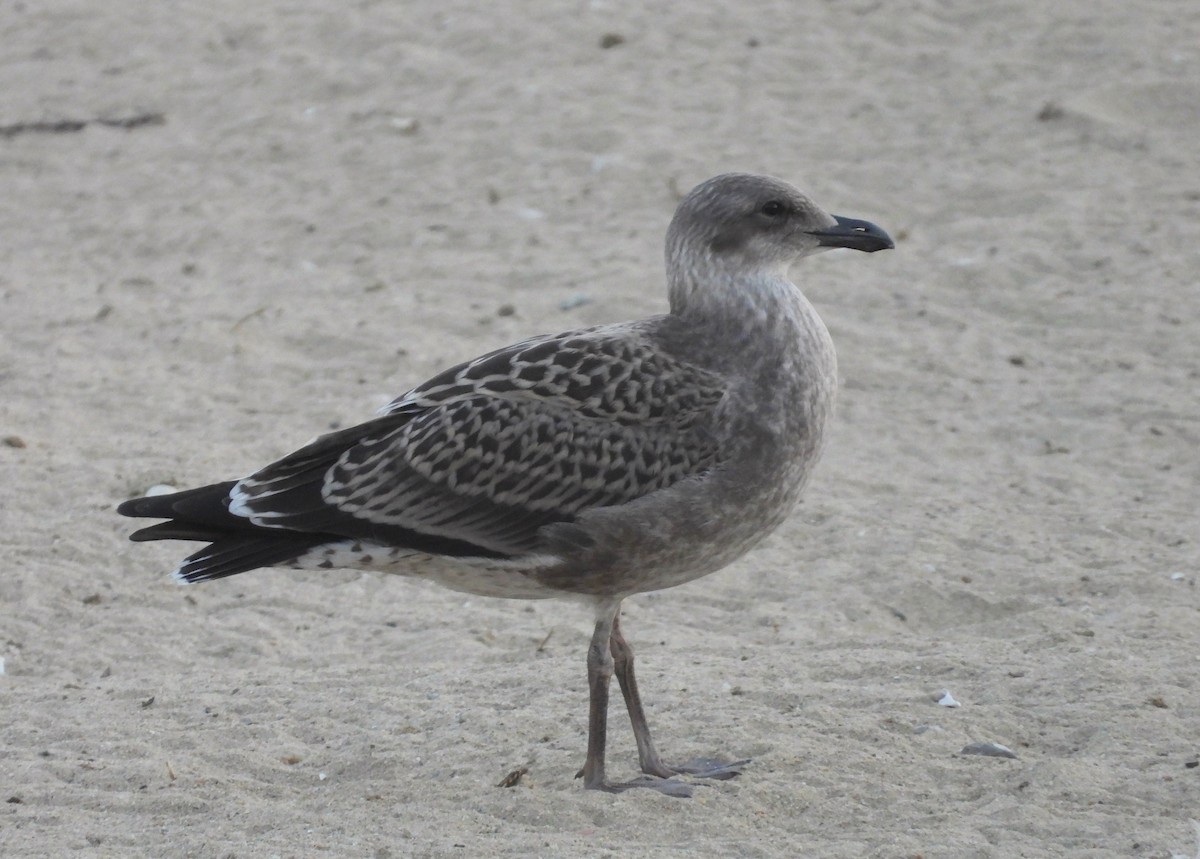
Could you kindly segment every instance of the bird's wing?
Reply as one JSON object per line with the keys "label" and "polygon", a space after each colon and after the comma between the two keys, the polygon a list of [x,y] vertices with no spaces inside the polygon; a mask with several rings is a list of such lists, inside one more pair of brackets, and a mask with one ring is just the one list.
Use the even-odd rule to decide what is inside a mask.
{"label": "bird's wing", "polygon": [[710,428],[724,391],[717,376],[662,354],[637,327],[623,326],[587,330],[528,340],[444,372],[390,404],[377,420],[325,437],[234,485],[230,511],[262,526],[371,539],[402,546],[447,545],[454,554],[513,555],[535,549],[538,529],[552,522],[569,521],[584,509],[623,503],[708,471],[720,461],[720,450]]}

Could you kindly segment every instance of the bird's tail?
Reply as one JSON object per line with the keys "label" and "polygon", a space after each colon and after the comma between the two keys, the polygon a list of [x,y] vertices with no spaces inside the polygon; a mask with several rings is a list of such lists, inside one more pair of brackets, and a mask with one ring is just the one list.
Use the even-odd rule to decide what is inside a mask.
{"label": "bird's tail", "polygon": [[129,536],[132,541],[177,540],[204,541],[210,544],[187,558],[173,574],[180,583],[192,583],[225,577],[255,569],[283,564],[296,558],[329,539],[327,535],[307,534],[261,527],[228,511],[229,493],[236,482],[229,481],[175,493],[130,499],[117,507],[118,514],[139,518],[156,518],[168,520],[138,530]]}

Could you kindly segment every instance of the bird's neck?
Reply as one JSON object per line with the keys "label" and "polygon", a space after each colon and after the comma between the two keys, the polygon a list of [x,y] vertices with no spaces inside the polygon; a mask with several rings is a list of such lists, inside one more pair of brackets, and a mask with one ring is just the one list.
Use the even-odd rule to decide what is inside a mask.
{"label": "bird's neck", "polygon": [[669,254],[667,267],[669,303],[673,314],[683,317],[700,318],[713,315],[728,314],[728,310],[748,311],[756,316],[761,312],[769,312],[772,305],[788,300],[795,287],[788,280],[784,266],[748,265],[740,258],[716,256],[703,249],[696,252]]}
{"label": "bird's neck", "polygon": [[832,407],[836,389],[836,357],[830,335],[813,306],[783,272],[753,272],[722,280],[709,271],[695,286],[683,279],[672,283],[672,315],[678,317],[689,341],[690,359],[736,382],[729,395],[746,408],[753,408],[759,421],[775,424],[782,436],[793,436],[807,446],[819,447],[823,427]]}
{"label": "bird's neck", "polygon": [[699,349],[730,355],[745,367],[744,361],[760,356],[769,361],[771,356],[809,354],[820,363],[832,359],[832,346],[827,332],[815,309],[782,268],[726,270],[710,262],[702,271],[676,269],[671,272],[669,290],[671,314],[692,331]]}

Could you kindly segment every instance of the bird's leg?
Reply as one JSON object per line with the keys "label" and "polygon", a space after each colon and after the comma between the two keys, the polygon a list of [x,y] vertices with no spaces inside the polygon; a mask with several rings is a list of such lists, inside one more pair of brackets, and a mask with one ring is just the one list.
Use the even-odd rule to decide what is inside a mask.
{"label": "bird's leg", "polygon": [[[689,786],[681,782],[663,778],[647,779],[623,783],[608,782],[605,777],[605,754],[607,727],[607,713],[610,681],[614,670],[612,638],[618,606],[612,612],[603,611],[598,619],[588,652],[589,708],[589,727],[587,756],[584,767],[576,776],[584,778],[584,788],[617,793],[632,788],[652,788],[671,796],[688,797],[692,792]],[[639,735],[639,755],[642,740]]]}
{"label": "bird's leg", "polygon": [[634,662],[633,650],[621,634],[618,615],[613,622],[609,642],[613,666],[629,715],[638,751],[640,767],[644,773],[664,778],[676,774],[662,760],[654,745],[639,693],[633,668]]}
{"label": "bird's leg", "polygon": [[605,756],[609,686],[613,670],[613,661],[608,644],[612,628],[612,619],[601,617],[597,622],[587,655],[589,694],[588,744],[585,765],[577,777],[583,776],[585,789],[609,789],[605,777]]}
{"label": "bird's leg", "polygon": [[[728,779],[738,775],[748,759],[728,763],[706,758],[693,760],[683,765],[669,765],[662,760],[653,742],[639,693],[634,672],[634,652],[621,633],[618,613],[613,619],[609,638],[612,672],[616,674],[628,711],[638,750],[640,767],[643,773],[665,779],[678,774],[687,774],[716,779]],[[607,682],[605,692],[607,698]]]}

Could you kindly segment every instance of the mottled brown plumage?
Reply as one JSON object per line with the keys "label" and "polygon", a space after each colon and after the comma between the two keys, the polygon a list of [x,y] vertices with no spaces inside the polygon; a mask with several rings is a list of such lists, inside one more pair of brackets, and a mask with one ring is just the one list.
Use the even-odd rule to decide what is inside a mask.
{"label": "mottled brown plumage", "polygon": [[[836,387],[836,359],[829,335],[812,306],[787,278],[787,267],[801,257],[831,246],[876,251],[893,245],[873,224],[828,215],[792,186],[768,177],[729,173],[701,184],[682,201],[668,231],[666,247],[670,313],[633,322],[536,337],[449,369],[396,400],[373,421],[328,435],[243,480],[124,503],[119,512],[171,520],[136,532],[132,539],[198,539],[211,544],[187,559],[176,574],[187,583],[222,577],[262,566],[367,568],[425,578],[476,594],[521,598],[577,596],[593,603],[598,618],[588,657],[591,704],[585,786],[609,790],[646,786],[679,796],[691,791],[674,773],[730,778],[740,766],[706,761],[683,767],[667,766],[653,748],[634,678],[632,652],[619,633],[620,601],[631,594],[669,587],[715,571],[743,555],[789,514],[816,464]],[[634,727],[645,780],[612,784],[604,775],[608,679],[616,672]]]}

